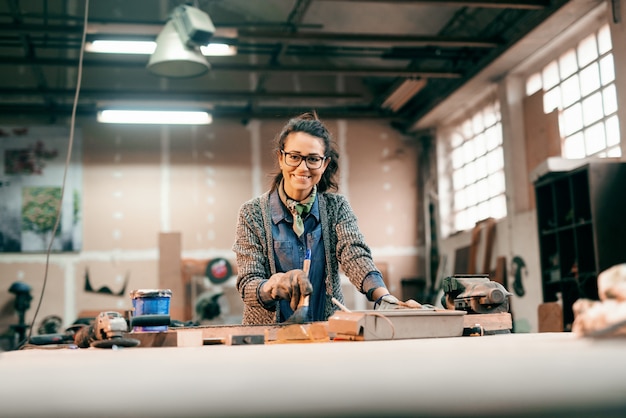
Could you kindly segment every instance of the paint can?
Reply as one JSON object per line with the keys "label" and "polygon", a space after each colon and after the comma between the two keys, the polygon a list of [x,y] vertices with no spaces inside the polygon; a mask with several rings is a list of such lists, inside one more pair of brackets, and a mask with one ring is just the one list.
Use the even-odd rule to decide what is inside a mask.
{"label": "paint can", "polygon": [[[130,293],[134,310],[133,316],[156,315],[169,315],[170,311],[170,300],[173,292],[169,289],[140,289],[138,290],[134,290]],[[150,332],[164,332],[168,330],[168,325],[161,325],[157,326],[137,326],[133,327],[133,331]]]}

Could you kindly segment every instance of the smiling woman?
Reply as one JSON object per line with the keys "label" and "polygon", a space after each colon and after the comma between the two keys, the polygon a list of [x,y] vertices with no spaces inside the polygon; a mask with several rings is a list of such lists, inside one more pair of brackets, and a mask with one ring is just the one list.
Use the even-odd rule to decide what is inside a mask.
{"label": "smiling woman", "polygon": [[339,155],[334,147],[330,133],[315,113],[307,113],[290,120],[276,138],[275,155],[279,169],[268,192],[243,204],[239,212],[234,249],[237,256],[238,271],[237,288],[244,302],[243,324],[266,324],[289,321],[326,321],[337,309],[333,298],[343,303],[339,270],[340,265],[353,285],[371,301],[384,300],[387,306],[398,306],[398,300],[389,294],[381,274],[372,261],[371,252],[358,227],[356,218],[346,198],[336,192]]}

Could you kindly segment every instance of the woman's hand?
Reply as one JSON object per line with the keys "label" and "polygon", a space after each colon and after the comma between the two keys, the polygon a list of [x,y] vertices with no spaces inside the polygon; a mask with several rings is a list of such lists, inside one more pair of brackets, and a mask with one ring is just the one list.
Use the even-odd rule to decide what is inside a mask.
{"label": "woman's hand", "polygon": [[294,269],[284,273],[277,273],[271,276],[262,286],[260,294],[262,299],[266,301],[273,300],[285,300],[289,301],[291,307],[295,312],[301,299],[312,293],[312,286],[306,273],[302,270],[298,269]]}

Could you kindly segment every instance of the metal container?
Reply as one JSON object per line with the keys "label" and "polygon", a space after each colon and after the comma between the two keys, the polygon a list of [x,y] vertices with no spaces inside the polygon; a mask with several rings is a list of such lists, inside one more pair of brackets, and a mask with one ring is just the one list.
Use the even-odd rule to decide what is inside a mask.
{"label": "metal container", "polygon": [[[169,315],[170,311],[170,300],[173,292],[169,289],[139,289],[131,291],[130,295],[131,295],[134,311],[132,316],[155,315]],[[145,326],[141,327],[137,326],[133,327],[133,331],[154,332],[163,332],[169,330],[167,325],[162,326]]]}

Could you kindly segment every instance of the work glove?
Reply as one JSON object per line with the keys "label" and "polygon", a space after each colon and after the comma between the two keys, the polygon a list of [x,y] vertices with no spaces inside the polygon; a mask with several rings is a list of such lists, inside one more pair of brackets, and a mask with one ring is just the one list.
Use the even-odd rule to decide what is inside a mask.
{"label": "work glove", "polygon": [[422,305],[414,300],[410,299],[405,302],[401,301],[391,294],[387,294],[379,298],[374,304],[374,309],[377,310],[409,309],[421,309]]}
{"label": "work glove", "polygon": [[295,311],[298,306],[300,301],[306,296],[311,294],[313,289],[306,273],[302,270],[298,269],[294,269],[283,273],[277,273],[271,276],[263,286],[262,295],[266,295],[273,300],[284,300],[289,301],[291,309]]}

